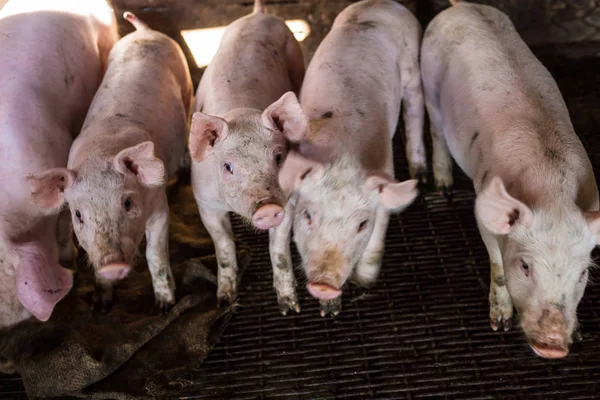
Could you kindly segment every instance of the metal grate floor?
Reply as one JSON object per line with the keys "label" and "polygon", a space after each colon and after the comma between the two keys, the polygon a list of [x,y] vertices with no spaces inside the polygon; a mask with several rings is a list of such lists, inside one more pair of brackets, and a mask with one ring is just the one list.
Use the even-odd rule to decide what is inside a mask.
{"label": "metal grate floor", "polygon": [[[470,181],[455,167],[456,184],[453,198],[449,201],[429,186],[422,197],[400,216],[393,217],[389,228],[382,274],[375,287],[365,290],[352,287],[344,292],[342,313],[336,318],[320,318],[317,304],[306,292],[301,272],[297,273],[302,313],[283,317],[279,313],[273,288],[268,251],[268,236],[237,229],[239,238],[253,247],[253,261],[243,277],[240,296],[241,305],[218,345],[205,362],[187,376],[189,383],[181,392],[182,398],[195,399],[419,399],[423,398],[514,399],[593,399],[600,390],[600,316],[596,304],[600,299],[600,287],[590,285],[578,309],[584,341],[575,345],[566,360],[550,361],[534,357],[519,331],[493,332],[488,325],[488,290],[489,272],[487,254],[477,230],[472,210],[474,198]],[[556,78],[567,102],[575,128],[582,139],[600,178],[600,58],[569,59],[545,56],[544,61]],[[0,377],[0,399],[24,399],[22,384],[17,377]],[[403,133],[396,135],[397,175],[401,180],[408,176],[403,154]],[[591,278],[600,279],[600,272],[595,271]]]}

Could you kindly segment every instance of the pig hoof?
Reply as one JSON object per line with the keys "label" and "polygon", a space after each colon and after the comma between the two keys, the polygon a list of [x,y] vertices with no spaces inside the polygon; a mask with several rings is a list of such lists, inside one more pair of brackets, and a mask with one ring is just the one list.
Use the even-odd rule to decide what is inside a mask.
{"label": "pig hoof", "polygon": [[451,198],[452,196],[452,186],[441,186],[437,188],[446,198]]}
{"label": "pig hoof", "polygon": [[413,179],[417,180],[419,185],[425,185],[427,182],[427,172],[426,167],[422,166],[418,166],[410,169],[410,173],[411,179]]}
{"label": "pig hoof", "polygon": [[107,296],[105,292],[102,294],[95,294],[94,298],[93,309],[94,312],[102,314],[108,313],[111,309],[114,303],[114,299],[113,296]]}
{"label": "pig hoof", "polygon": [[175,303],[174,300],[169,301],[164,299],[157,299],[156,302],[156,306],[159,311],[160,314],[167,314],[173,307]]}
{"label": "pig hoof", "polygon": [[320,314],[322,318],[330,314],[335,317],[340,314],[342,307],[341,295],[337,298],[330,300],[320,300]]}
{"label": "pig hoof", "polygon": [[580,328],[578,326],[574,331],[572,335],[573,341],[576,342],[582,342],[583,340],[583,336]]}
{"label": "pig hoof", "polygon": [[512,324],[512,305],[506,307],[498,306],[492,306],[490,310],[490,325],[495,332],[501,328],[505,331],[511,330]]}
{"label": "pig hoof", "polygon": [[16,367],[14,363],[10,360],[7,359],[3,357],[0,357],[0,373],[5,374],[12,374],[16,373]]}
{"label": "pig hoof", "polygon": [[237,296],[232,293],[218,293],[217,298],[217,307],[219,308],[234,304],[235,300]]}
{"label": "pig hoof", "polygon": [[301,310],[298,302],[295,293],[289,296],[284,296],[278,297],[278,301],[279,309],[282,315],[286,316],[290,311],[294,311],[298,314]]}

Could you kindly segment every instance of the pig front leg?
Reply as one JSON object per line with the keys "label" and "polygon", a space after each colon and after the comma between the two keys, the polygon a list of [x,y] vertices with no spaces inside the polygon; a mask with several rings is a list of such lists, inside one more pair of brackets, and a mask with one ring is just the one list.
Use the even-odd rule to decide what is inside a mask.
{"label": "pig front leg", "polygon": [[57,238],[59,253],[59,261],[61,265],[67,268],[74,269],[75,265],[74,264],[76,256],[76,250],[73,239],[70,210],[66,209],[59,214],[57,228]]}
{"label": "pig front leg", "polygon": [[497,239],[480,224],[478,224],[480,233],[487,250],[490,260],[490,291],[489,295],[490,311],[490,325],[495,332],[501,327],[506,331],[510,329],[512,325],[513,306],[511,298],[506,286],[506,280],[504,275],[502,257]]}
{"label": "pig front leg", "polygon": [[425,149],[423,134],[424,116],[425,111],[423,93],[419,66],[418,62],[412,69],[407,71],[409,74],[404,90],[403,103],[404,101],[403,114],[406,136],[406,152],[411,178],[419,181],[419,183],[425,183],[427,179],[427,171]]}
{"label": "pig front leg", "polygon": [[354,272],[353,281],[360,286],[368,286],[374,283],[379,275],[385,244],[385,238],[389,221],[389,212],[379,206],[374,222],[374,228],[364,253]]}
{"label": "pig front leg", "polygon": [[95,274],[95,279],[96,283],[94,296],[93,309],[95,312],[104,313],[108,312],[112,307],[114,302],[115,292],[113,283],[102,276],[96,271]]}
{"label": "pig front leg", "polygon": [[443,132],[443,121],[441,113],[439,109],[439,99],[432,99],[431,95],[427,95],[430,91],[426,91],[426,101],[426,105],[430,120],[430,132],[432,140],[433,156],[432,155],[433,173],[436,187],[447,195],[453,184],[452,167],[452,159]]}
{"label": "pig front leg", "polygon": [[147,243],[146,252],[146,257],[149,269],[151,274],[155,297],[155,302],[161,313],[167,312],[175,303],[175,284],[170,265],[169,254],[169,237],[168,233],[169,211],[166,193],[162,191],[156,196],[160,196],[160,202],[155,213],[153,213],[146,223],[146,239]]}
{"label": "pig front leg", "polygon": [[300,307],[297,299],[296,284],[291,257],[290,248],[290,239],[292,227],[294,206],[289,200],[284,210],[285,216],[282,222],[279,226],[269,230],[269,236],[270,240],[269,247],[273,271],[273,282],[277,297],[280,311],[283,315],[287,315],[288,311],[293,310],[300,313]]}
{"label": "pig front leg", "polygon": [[237,276],[238,270],[235,244],[230,219],[227,212],[204,209],[199,203],[199,209],[202,222],[213,240],[218,266],[218,283],[217,300],[219,305],[224,304],[233,304],[237,296]]}

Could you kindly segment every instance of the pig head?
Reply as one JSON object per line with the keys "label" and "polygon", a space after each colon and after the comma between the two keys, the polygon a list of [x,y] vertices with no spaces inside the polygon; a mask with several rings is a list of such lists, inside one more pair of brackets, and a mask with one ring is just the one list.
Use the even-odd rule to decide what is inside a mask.
{"label": "pig head", "polygon": [[300,140],[306,134],[306,122],[297,99],[293,92],[288,92],[262,112],[258,110],[246,108],[236,109],[226,114],[222,118],[197,112],[193,116],[189,142],[189,150],[191,158],[196,164],[195,171],[202,182],[199,192],[200,203],[209,203],[210,207],[232,211],[251,221],[254,227],[264,230],[278,226],[283,222],[285,198],[279,186],[277,174],[286,156],[287,150],[286,137]]}
{"label": "pig head", "polygon": [[159,196],[153,196],[152,190],[162,189],[166,181],[164,163],[154,155],[154,143],[144,142],[122,150],[111,159],[99,158],[88,159],[78,171],[64,168],[52,169],[29,178],[33,199],[38,205],[57,212],[68,202],[71,213],[74,230],[81,246],[85,249],[91,262],[99,275],[108,280],[122,279],[126,276],[135,260],[138,247],[145,233],[146,222],[152,209],[152,201]]}
{"label": "pig head", "polygon": [[483,192],[478,195],[476,202],[476,216],[480,227],[499,237],[506,282],[495,282],[500,286],[506,285],[514,305],[519,313],[521,326],[534,352],[540,356],[548,358],[560,358],[567,356],[577,322],[576,311],[588,281],[588,270],[591,264],[590,253],[600,240],[600,212],[583,212],[567,197],[562,201],[555,199],[532,208],[508,194],[501,179],[496,177]]}
{"label": "pig head", "polygon": [[[294,213],[294,241],[302,257],[303,267],[308,280],[307,288],[311,295],[320,300],[331,300],[340,296],[342,287],[347,280],[363,262],[373,262],[362,257],[375,229],[387,229],[387,219],[382,227],[378,226],[381,212],[386,218],[389,211],[400,211],[409,205],[418,194],[415,179],[400,183],[383,171],[366,171],[359,163],[343,158],[328,165],[305,157],[292,150],[288,156],[279,174],[280,185],[286,193],[297,192]],[[380,264],[382,250],[374,264]]]}
{"label": "pig head", "polygon": [[[3,237],[0,241],[0,252],[1,262],[0,275],[1,279],[0,288],[0,308],[2,312],[0,316],[0,327],[10,326],[32,315],[40,321],[45,321],[49,319],[56,304],[69,292],[73,282],[72,271],[61,267],[58,262],[58,244],[56,238],[57,216],[43,216],[43,210],[37,210],[41,211],[26,218],[22,215],[15,219],[14,215],[3,218],[4,232],[18,232],[10,237]],[[22,306],[17,306],[17,299]],[[24,231],[23,226],[27,227]]]}

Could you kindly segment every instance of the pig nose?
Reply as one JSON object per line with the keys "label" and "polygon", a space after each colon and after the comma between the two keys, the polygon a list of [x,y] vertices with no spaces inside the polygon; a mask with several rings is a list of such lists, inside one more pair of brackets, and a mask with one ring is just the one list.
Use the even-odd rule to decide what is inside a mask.
{"label": "pig nose", "polygon": [[265,230],[275,227],[279,226],[283,220],[284,215],[284,211],[282,207],[278,205],[274,204],[267,204],[260,207],[254,214],[252,218],[252,221],[255,227]]}
{"label": "pig nose", "polygon": [[117,280],[124,279],[132,268],[129,265],[124,263],[112,263],[103,266],[98,271],[101,276],[108,280]]}
{"label": "pig nose", "polygon": [[563,358],[567,356],[569,352],[568,346],[560,345],[553,345],[545,344],[540,342],[534,341],[530,345],[535,354],[541,357],[550,359],[554,359]]}
{"label": "pig nose", "polygon": [[307,289],[312,296],[318,299],[325,300],[331,300],[336,298],[341,295],[342,291],[331,286],[326,284],[320,283],[307,283]]}

